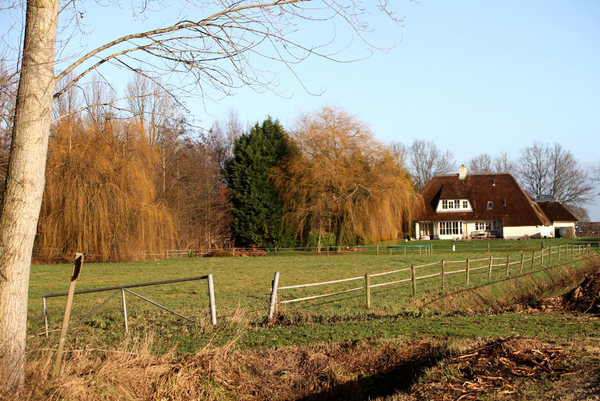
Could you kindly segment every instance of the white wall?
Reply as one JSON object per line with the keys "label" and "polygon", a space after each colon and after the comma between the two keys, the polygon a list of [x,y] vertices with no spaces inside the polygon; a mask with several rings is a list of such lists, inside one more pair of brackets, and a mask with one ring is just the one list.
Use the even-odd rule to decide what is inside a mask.
{"label": "white wall", "polygon": [[575,222],[567,222],[555,221],[554,223],[554,227],[557,228],[565,227],[569,228],[574,228],[575,226]]}
{"label": "white wall", "polygon": [[504,238],[511,239],[518,239],[524,236],[539,236],[542,238],[546,237],[549,238],[554,238],[554,226],[521,226],[519,227],[504,227],[503,232]]}

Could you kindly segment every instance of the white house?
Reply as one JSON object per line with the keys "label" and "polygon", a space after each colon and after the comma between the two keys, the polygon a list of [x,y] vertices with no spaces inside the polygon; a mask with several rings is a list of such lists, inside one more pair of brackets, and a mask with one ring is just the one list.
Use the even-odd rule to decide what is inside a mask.
{"label": "white house", "polygon": [[505,173],[483,174],[467,174],[466,166],[460,166],[459,174],[435,176],[425,187],[421,193],[425,206],[416,223],[416,238],[462,239],[471,238],[511,238],[515,239],[527,237],[549,238],[563,236],[572,236],[574,232],[576,217],[558,202],[547,198],[536,202],[530,199],[518,184],[512,175]]}

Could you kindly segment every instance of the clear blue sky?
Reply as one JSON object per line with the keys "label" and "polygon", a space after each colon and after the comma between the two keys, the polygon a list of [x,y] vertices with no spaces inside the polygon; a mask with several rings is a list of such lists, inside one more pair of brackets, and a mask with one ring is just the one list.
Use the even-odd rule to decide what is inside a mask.
{"label": "clear blue sky", "polygon": [[[310,92],[323,94],[316,96],[309,94],[292,75],[279,65],[271,63],[261,66],[280,73],[280,89],[285,91],[286,97],[244,89],[218,102],[185,101],[197,124],[209,129],[215,119],[225,118],[231,109],[237,111],[243,123],[253,124],[270,115],[288,126],[300,112],[315,110],[324,105],[342,106],[371,125],[376,136],[383,141],[399,141],[409,145],[414,139],[433,140],[441,150],[451,150],[459,165],[482,153],[497,154],[504,151],[516,159],[521,149],[537,140],[550,143],[557,142],[574,154],[585,169],[600,162],[600,0],[522,0],[486,1],[475,0],[443,1],[423,0],[417,2],[395,0],[394,4],[400,16],[405,16],[403,28],[392,28],[381,16],[374,20],[372,42],[386,46],[395,42],[401,43],[388,53],[376,52],[366,60],[343,65],[312,57],[296,67],[295,71]],[[131,20],[131,12],[124,3],[121,10],[115,7],[96,8],[93,2],[86,6],[84,21],[93,29],[92,34],[81,39],[90,49],[111,39],[140,29]],[[356,40],[342,57],[359,58],[366,54],[365,46]],[[299,33],[318,44],[329,35],[300,28]],[[600,202],[596,196],[597,205],[588,205],[591,219],[600,222]],[[109,76],[123,89],[128,78],[121,72]],[[144,30],[155,26],[154,19],[144,23]],[[0,15],[0,26],[9,17]],[[169,15],[169,8],[161,14]]]}
{"label": "clear blue sky", "polygon": [[[557,142],[574,154],[584,168],[600,163],[600,1],[539,0],[517,1],[442,1],[422,0],[418,3],[396,2],[399,13],[406,16],[403,28],[393,31],[394,39],[403,41],[389,53],[375,53],[370,59],[350,64],[337,64],[318,59],[297,67],[297,71],[308,88],[315,92],[326,90],[321,96],[310,96],[287,75],[281,84],[294,96],[289,101],[273,95],[241,91],[234,97],[207,107],[211,114],[224,117],[229,109],[236,109],[242,120],[253,123],[269,115],[289,124],[300,111],[310,111],[326,104],[343,106],[371,125],[377,137],[385,141],[398,141],[409,144],[416,138],[434,141],[440,149],[453,151],[458,164],[466,163],[470,158],[482,153],[497,154],[504,151],[514,158],[518,157],[520,149],[538,140],[550,143]],[[600,221],[600,204],[587,206],[592,221]],[[198,113],[197,118],[211,120],[211,117]],[[387,31],[377,39],[384,40]]]}

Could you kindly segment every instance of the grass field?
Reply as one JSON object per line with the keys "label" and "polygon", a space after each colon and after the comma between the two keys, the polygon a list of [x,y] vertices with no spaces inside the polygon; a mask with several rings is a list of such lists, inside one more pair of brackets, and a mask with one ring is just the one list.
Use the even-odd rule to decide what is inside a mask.
{"label": "grass field", "polygon": [[[427,255],[405,255],[373,254],[357,252],[339,254],[317,255],[310,253],[252,258],[199,258],[146,261],[117,264],[85,263],[75,289],[83,290],[200,276],[212,274],[214,278],[218,319],[223,325],[236,318],[255,324],[264,320],[268,312],[271,284],[275,271],[281,272],[280,286],[285,286],[349,278],[407,268],[413,265],[431,264],[443,259],[447,261],[446,272],[465,269],[465,263],[452,264],[452,261],[471,259],[486,260],[471,264],[471,269],[488,265],[489,253],[457,251]],[[488,278],[488,267],[471,272],[470,286],[466,286],[466,275],[462,273],[446,276],[445,290],[441,292],[441,277],[418,281],[417,296],[412,297],[412,286],[410,282],[373,289],[371,293],[371,308],[367,310],[364,291],[294,304],[284,305],[279,309],[290,320],[310,320],[314,321],[360,319],[370,316],[389,316],[417,314],[447,310],[455,297],[451,295],[465,290],[489,293],[481,303],[473,299],[467,309],[491,308],[506,301],[506,295],[517,291],[512,288],[509,292],[506,286],[519,281],[506,281],[505,259],[510,253],[512,261],[519,261],[523,249],[530,258],[529,249],[539,249],[540,245],[534,241],[529,242],[503,241],[495,244],[494,267],[492,278]],[[203,330],[210,330],[206,280],[133,289],[139,294],[200,322]],[[29,296],[29,332],[34,336],[44,332],[41,297],[46,294],[66,292],[72,271],[72,265],[33,265]],[[194,326],[131,295],[127,295],[127,306],[131,330],[184,331],[194,330]],[[87,337],[95,327],[98,333],[107,332],[116,338],[123,335],[124,327],[120,293],[73,331],[76,336],[81,330]],[[115,292],[76,295],[70,324],[75,323]],[[511,266],[511,276],[530,286],[534,283],[544,283],[557,269],[541,269],[539,259],[532,273],[530,261],[520,274],[518,265]],[[362,280],[332,286],[284,291],[280,291],[280,299],[287,299],[363,286]],[[67,297],[47,299],[48,317],[51,333],[58,333]],[[406,271],[399,274],[373,277],[370,285],[409,278],[412,272]],[[419,276],[439,273],[441,264],[419,269]],[[447,247],[449,243],[437,242],[435,248]],[[549,245],[556,246],[567,241],[554,240]],[[565,269],[579,269],[578,264]]]}
{"label": "grass field", "polygon": [[[599,320],[590,316],[548,312],[522,313],[523,308],[537,303],[543,298],[565,292],[577,284],[591,267],[588,260],[563,261],[542,267],[538,261],[533,271],[529,263],[520,274],[518,265],[512,267],[508,279],[504,266],[495,266],[490,280],[487,268],[472,273],[467,287],[464,273],[448,275],[442,292],[440,276],[418,281],[417,296],[413,297],[411,282],[372,289],[371,308],[367,309],[364,290],[334,297],[281,306],[275,321],[266,323],[271,283],[275,271],[281,272],[280,287],[355,277],[437,262],[443,259],[449,262],[488,258],[487,244],[480,242],[470,244],[431,241],[434,245],[434,255],[417,254],[399,255],[373,251],[321,254],[295,252],[252,258],[196,258],[109,264],[84,263],[76,290],[81,290],[191,277],[213,274],[215,284],[218,324],[215,328],[210,324],[206,280],[134,289],[137,293],[198,321],[197,325],[178,318],[131,295],[126,295],[130,334],[125,334],[120,293],[75,328],[74,324],[114,292],[76,295],[71,320],[72,329],[67,336],[68,363],[79,363],[74,352],[88,352],[95,359],[94,350],[124,350],[139,356],[141,343],[157,358],[176,355],[177,360],[212,350],[272,350],[278,347],[306,347],[388,341],[429,341],[458,344],[517,335],[535,338],[541,341],[564,344],[576,340],[580,346],[598,344]],[[73,265],[32,265],[29,298],[28,355],[36,369],[56,347],[66,298],[48,298],[49,339],[45,335],[41,297],[46,294],[67,292]],[[511,254],[511,262],[540,248],[542,241],[492,241],[491,255],[501,261]],[[237,392],[209,379],[207,399],[238,399]],[[324,288],[281,291],[280,299],[310,295]],[[409,271],[394,275],[374,277],[371,284],[411,277]],[[363,280],[333,286],[326,291],[337,291],[363,285]],[[447,263],[447,271],[465,269],[464,263]],[[96,397],[98,391],[108,391],[106,399],[121,399],[111,391],[96,389],[91,392]],[[567,240],[544,240],[546,246],[556,247]],[[439,273],[438,263],[429,271],[425,267],[419,275]],[[61,385],[51,381],[46,384],[56,390],[59,398]],[[567,242],[586,245],[585,240]],[[69,374],[75,379],[79,375],[71,370]],[[595,241],[593,251],[599,251]],[[482,249],[472,248],[482,243]]]}

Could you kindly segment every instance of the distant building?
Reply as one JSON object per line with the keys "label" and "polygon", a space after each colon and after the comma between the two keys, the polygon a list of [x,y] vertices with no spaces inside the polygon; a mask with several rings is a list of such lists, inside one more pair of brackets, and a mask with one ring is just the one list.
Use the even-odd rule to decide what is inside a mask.
{"label": "distant building", "polygon": [[535,201],[531,200],[518,184],[512,175],[507,173],[487,174],[467,174],[466,166],[460,166],[459,174],[434,176],[421,193],[425,206],[417,221],[415,233],[417,238],[448,239],[504,238],[515,239],[531,237],[536,238],[573,237],[577,218],[565,207],[551,197],[543,197]]}

